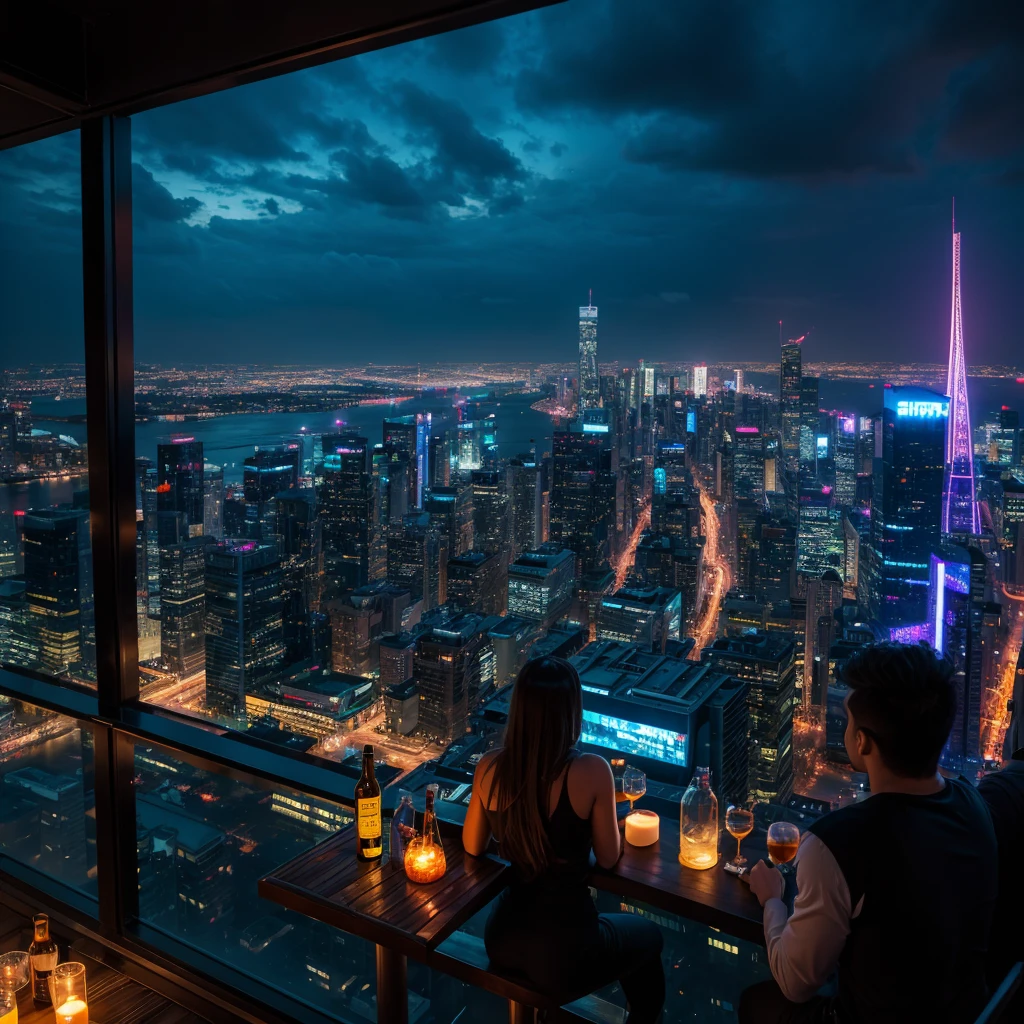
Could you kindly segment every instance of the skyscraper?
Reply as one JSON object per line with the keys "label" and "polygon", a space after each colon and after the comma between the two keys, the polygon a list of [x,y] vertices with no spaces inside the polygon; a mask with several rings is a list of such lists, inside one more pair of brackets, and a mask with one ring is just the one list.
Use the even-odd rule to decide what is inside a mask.
{"label": "skyscraper", "polygon": [[330,452],[324,454],[323,481],[319,496],[327,590],[332,597],[342,589],[362,587],[371,579],[370,569],[372,557],[375,553],[379,526],[379,514],[376,502],[378,493],[368,466],[367,438],[348,435],[332,443]]}
{"label": "skyscraper", "polygon": [[186,539],[181,543],[167,546],[162,552],[160,563],[161,617],[160,645],[161,655],[169,671],[183,680],[202,673],[205,666],[205,537]]}
{"label": "skyscraper", "polygon": [[696,398],[704,398],[707,394],[707,366],[705,362],[694,366],[693,377],[693,390]]}
{"label": "skyscraper", "polygon": [[950,401],[945,395],[915,387],[885,388],[882,422],[882,456],[875,461],[871,522],[873,585],[873,612],[883,626],[893,629],[908,626],[920,626],[926,621],[930,555],[940,543],[945,450]]}
{"label": "skyscraper", "polygon": [[948,546],[938,550],[930,558],[929,617],[928,636],[939,653],[945,655],[954,665],[954,682],[957,692],[957,711],[941,760],[943,767],[958,771],[968,771],[982,762],[981,744],[983,680],[989,678],[992,666],[986,664],[984,631],[986,558],[977,547]]}
{"label": "skyscraper", "polygon": [[553,473],[550,503],[550,540],[571,548],[576,554],[580,576],[608,562],[612,553],[611,542],[615,529],[618,449],[613,445],[608,424],[576,421],[568,430],[554,432],[553,441]]}
{"label": "skyscraper", "polygon": [[508,613],[532,621],[540,622],[547,626],[552,624],[571,606],[575,580],[573,552],[549,541],[535,550],[525,551],[510,565],[508,573]]}
{"label": "skyscraper", "polygon": [[394,586],[405,588],[411,592],[413,601],[423,599],[423,611],[428,611],[445,602],[447,586],[446,572],[448,556],[447,539],[438,529],[428,512],[406,514],[401,521],[390,524],[387,536],[387,581]]}
{"label": "skyscraper", "polygon": [[275,498],[279,493],[292,491],[297,487],[299,471],[299,452],[297,447],[275,445],[256,448],[254,454],[244,460],[244,495],[246,506],[247,536],[256,539],[270,539],[276,526]]}
{"label": "skyscraper", "polygon": [[424,494],[429,484],[429,456],[431,429],[431,414],[427,412],[385,419],[383,425],[383,444],[391,462],[408,464],[408,490],[410,507],[421,508]]}
{"label": "skyscraper", "polygon": [[206,612],[206,681],[207,703],[227,715],[245,710],[245,693],[262,682],[280,665],[285,652],[282,606],[282,571],[276,543],[224,541],[206,548],[205,596]]}
{"label": "skyscraper", "polygon": [[802,372],[802,353],[801,346],[804,336],[782,344],[781,357],[780,388],[780,410],[782,453],[786,466],[794,466],[798,463],[800,455],[801,394]]}
{"label": "skyscraper", "polygon": [[93,608],[92,564],[88,512],[68,509],[45,509],[26,513],[21,519],[25,577],[25,606],[27,630],[33,647],[38,653],[40,670],[48,674],[62,675],[73,669],[95,665],[95,634]]}
{"label": "skyscraper", "polygon": [[600,387],[597,342],[598,308],[592,305],[592,292],[587,306],[579,308],[579,410],[598,405]]}
{"label": "skyscraper", "polygon": [[183,514],[188,536],[197,536],[203,534],[204,520],[204,470],[203,443],[190,436],[173,437],[170,443],[157,445],[157,507],[159,511],[179,512]]}
{"label": "skyscraper", "polygon": [[750,684],[748,703],[750,718],[749,775],[749,795],[756,800],[784,804],[793,793],[793,718],[796,670],[794,641],[781,634],[757,631],[740,637],[719,638],[706,652],[703,659],[714,667]]}
{"label": "skyscraper", "polygon": [[960,233],[955,231],[954,221],[953,242],[953,279],[949,360],[946,392],[949,397],[949,411],[947,429],[946,463],[942,505],[942,533],[956,535],[980,535],[980,520],[975,488],[972,441],[967,385],[967,374],[962,327],[960,273]]}

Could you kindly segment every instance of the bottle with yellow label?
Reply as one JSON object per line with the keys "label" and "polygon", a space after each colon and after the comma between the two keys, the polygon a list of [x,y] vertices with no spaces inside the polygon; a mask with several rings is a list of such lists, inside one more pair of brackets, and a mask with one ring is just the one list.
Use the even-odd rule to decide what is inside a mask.
{"label": "bottle with yellow label", "polygon": [[381,791],[374,772],[374,754],[372,744],[365,744],[363,752],[362,772],[355,788],[355,801],[357,836],[357,858],[361,861],[380,861],[383,851],[382,832]]}

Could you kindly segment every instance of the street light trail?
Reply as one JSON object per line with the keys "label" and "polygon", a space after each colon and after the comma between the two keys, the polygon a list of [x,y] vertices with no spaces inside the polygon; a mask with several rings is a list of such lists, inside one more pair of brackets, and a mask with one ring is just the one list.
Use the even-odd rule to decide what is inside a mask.
{"label": "street light trail", "polygon": [[704,524],[705,545],[704,552],[704,570],[712,575],[712,587],[710,593],[705,594],[701,616],[694,630],[695,646],[690,656],[696,660],[704,648],[714,640],[717,633],[719,609],[723,595],[730,589],[732,582],[732,570],[726,558],[722,555],[720,543],[721,524],[713,501],[702,482],[697,478],[696,483],[699,492]]}
{"label": "street light trail", "polygon": [[617,590],[623,587],[634,563],[636,549],[642,534],[647,528],[650,522],[651,510],[650,499],[646,499],[641,510],[628,543],[617,562],[615,573],[615,589]]}
{"label": "street light trail", "polygon": [[[1003,740],[1010,722],[1006,704],[1013,696],[1017,664],[1024,641],[1024,610],[1019,610],[1015,617],[1015,621],[1003,650],[1003,656],[996,685],[985,687],[985,704],[982,717],[982,754],[988,760],[1001,760]],[[1024,596],[1011,593],[1004,584],[1003,595],[1010,600],[1017,602],[1024,601]]]}

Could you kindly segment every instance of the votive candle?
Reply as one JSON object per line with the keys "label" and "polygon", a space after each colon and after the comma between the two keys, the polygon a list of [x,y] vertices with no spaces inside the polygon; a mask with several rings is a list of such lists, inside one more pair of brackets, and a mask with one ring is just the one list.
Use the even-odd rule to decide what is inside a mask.
{"label": "votive candle", "polygon": [[660,827],[660,819],[656,812],[645,809],[632,811],[625,819],[625,836],[626,842],[633,846],[642,847],[652,845],[659,841]]}
{"label": "votive candle", "polygon": [[70,998],[55,1010],[56,1024],[89,1024],[88,1007],[84,1000],[77,998]]}

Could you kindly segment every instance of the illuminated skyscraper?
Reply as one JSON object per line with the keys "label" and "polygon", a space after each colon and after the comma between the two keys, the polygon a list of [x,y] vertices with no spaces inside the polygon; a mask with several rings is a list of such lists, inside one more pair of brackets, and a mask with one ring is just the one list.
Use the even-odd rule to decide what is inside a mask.
{"label": "illuminated skyscraper", "polygon": [[782,454],[786,466],[796,466],[800,455],[801,395],[802,373],[802,354],[801,345],[804,335],[797,339],[792,339],[782,346],[780,382],[780,407]]}
{"label": "illuminated skyscraper", "polygon": [[592,305],[592,292],[587,306],[579,308],[579,409],[598,405],[600,385],[598,363],[597,340],[598,308]]}
{"label": "illuminated skyscraper", "polygon": [[338,440],[324,456],[323,483],[319,495],[319,514],[322,521],[322,538],[328,595],[332,597],[343,589],[361,587],[370,581],[379,528],[379,514],[376,503],[378,493],[368,467],[368,443],[367,438],[351,435]]}
{"label": "illuminated skyscraper", "polygon": [[24,547],[25,603],[28,631],[33,648],[38,652],[38,667],[48,675],[59,675],[95,666],[95,639],[91,551],[88,512],[63,508],[30,511],[22,517],[22,540]]}
{"label": "illuminated skyscraper", "polygon": [[947,430],[946,464],[942,506],[942,530],[944,534],[980,534],[980,521],[975,489],[973,456],[961,311],[960,268],[960,233],[956,232],[954,221],[953,244],[953,274],[950,349],[946,392],[950,397]]}
{"label": "illuminated skyscraper", "polygon": [[206,547],[205,596],[206,618],[206,689],[208,705],[224,713],[236,714],[245,709],[245,694],[262,682],[279,667],[285,654],[282,597],[282,569],[276,543],[226,541]]}
{"label": "illuminated skyscraper", "polygon": [[953,681],[957,691],[957,712],[940,763],[950,770],[968,770],[982,761],[981,749],[983,680],[991,678],[991,642],[986,646],[985,627],[985,592],[986,558],[977,547],[948,546],[933,553],[930,559],[929,611],[927,636],[939,653],[947,657],[955,667]]}
{"label": "illuminated skyscraper", "polygon": [[742,394],[745,390],[745,374],[743,369],[735,369],[735,389],[737,394]]}
{"label": "illuminated skyscraper", "polygon": [[693,377],[693,389],[695,397],[700,398],[707,396],[707,365],[703,363],[694,366]]}
{"label": "illuminated skyscraper", "polygon": [[[885,388],[882,422],[882,456],[876,459],[871,514],[871,536],[873,575],[873,610],[882,625],[892,630],[907,627],[923,628],[927,613],[930,554],[940,544],[944,455],[950,403],[946,396],[916,387]],[[902,639],[913,635],[897,632],[891,635]]]}
{"label": "illuminated skyscraper", "polygon": [[157,510],[163,512],[179,512],[184,514],[188,537],[203,535],[204,523],[204,470],[203,443],[190,436],[173,437],[170,444],[159,444],[157,450]]}
{"label": "illuminated skyscraper", "polygon": [[297,487],[299,471],[299,452],[297,447],[274,445],[263,447],[257,447],[253,455],[245,459],[243,484],[246,507],[247,536],[254,539],[270,539],[276,526],[275,500],[278,493],[292,491]]}

